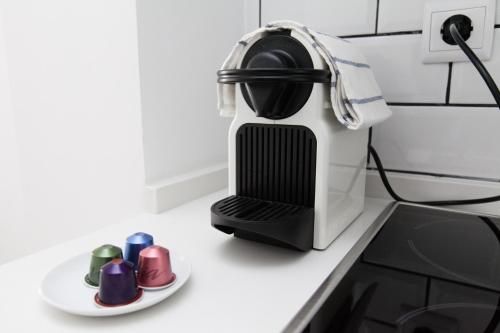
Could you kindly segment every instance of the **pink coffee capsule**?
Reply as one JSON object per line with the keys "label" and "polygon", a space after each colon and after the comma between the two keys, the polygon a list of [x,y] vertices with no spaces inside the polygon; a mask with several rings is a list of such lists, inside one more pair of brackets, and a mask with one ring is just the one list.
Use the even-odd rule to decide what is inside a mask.
{"label": "pink coffee capsule", "polygon": [[141,288],[150,289],[158,289],[167,287],[175,282],[176,276],[172,271],[169,249],[156,245],[152,245],[140,251],[139,256],[137,278],[138,284]]}

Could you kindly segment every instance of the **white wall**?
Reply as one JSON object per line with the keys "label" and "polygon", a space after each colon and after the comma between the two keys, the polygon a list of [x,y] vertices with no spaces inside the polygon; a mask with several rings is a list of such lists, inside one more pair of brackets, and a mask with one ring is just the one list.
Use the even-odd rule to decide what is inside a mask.
{"label": "white wall", "polygon": [[19,173],[19,161],[18,156],[16,131],[14,125],[14,114],[11,102],[11,94],[8,79],[8,72],[6,58],[6,53],[2,17],[0,14],[0,234],[4,235],[7,242],[5,246],[0,245],[0,263],[7,258],[7,248],[12,244],[7,230],[15,230],[18,222],[23,220],[21,181]]}
{"label": "white wall", "polygon": [[137,2],[139,40],[139,55],[140,61],[146,179],[149,184],[160,183],[166,179],[222,163],[227,162],[227,131],[230,120],[219,117],[216,107],[216,72],[234,44],[243,33],[244,21],[244,0],[177,1],[149,0]]}
{"label": "white wall", "polygon": [[119,221],[142,210],[143,164],[135,0],[95,0],[77,1],[55,0],[0,0],[0,7],[0,173],[0,263]]}
{"label": "white wall", "polygon": [[[500,114],[486,86],[472,65],[466,62],[461,63],[423,64],[421,58],[422,20],[425,0],[400,1],[395,0],[261,0],[261,16],[262,24],[278,19],[293,19],[324,32],[343,36],[360,47],[365,54],[380,85],[385,98],[395,115],[386,122],[373,128],[372,142],[379,153],[400,194],[417,200],[472,198],[500,193],[500,151],[498,147],[500,140]],[[497,1],[497,13],[494,48],[492,58],[484,64],[500,85],[500,1]],[[471,208],[499,214],[500,204],[494,204],[487,208],[483,206]],[[368,194],[385,194],[385,189],[375,180],[375,190],[368,188]],[[255,14],[246,13],[247,20],[251,20]],[[415,177],[415,182],[399,180]]]}

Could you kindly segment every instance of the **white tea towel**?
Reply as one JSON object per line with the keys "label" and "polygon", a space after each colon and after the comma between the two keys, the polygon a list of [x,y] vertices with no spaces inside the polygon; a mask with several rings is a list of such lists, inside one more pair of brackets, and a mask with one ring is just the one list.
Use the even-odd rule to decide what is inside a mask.
{"label": "white tea towel", "polygon": [[[330,96],[332,107],[339,122],[353,130],[369,127],[390,117],[391,112],[386,103],[369,65],[361,52],[349,42],[337,37],[322,33],[316,32],[299,23],[291,21],[274,21],[261,28],[243,36],[233,49],[222,65],[221,70],[236,69],[241,57],[244,53],[247,45],[264,36],[266,32],[286,29],[294,31],[302,35],[317,51],[327,64],[332,74],[331,79],[331,91]],[[218,108],[222,116],[235,116],[235,85],[218,83]]]}

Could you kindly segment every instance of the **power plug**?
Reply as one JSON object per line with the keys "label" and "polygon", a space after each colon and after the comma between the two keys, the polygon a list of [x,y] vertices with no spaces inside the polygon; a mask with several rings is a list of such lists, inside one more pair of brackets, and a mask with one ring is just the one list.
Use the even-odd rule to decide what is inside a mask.
{"label": "power plug", "polygon": [[464,15],[453,15],[444,22],[441,30],[442,38],[444,42],[450,45],[458,45],[452,37],[450,31],[450,26],[454,23],[462,37],[466,42],[470,37],[471,33],[473,30],[472,22],[470,18]]}
{"label": "power plug", "polygon": [[432,63],[465,61],[469,61],[463,52],[455,43],[449,33],[449,26],[454,23],[463,38],[467,40],[467,44],[476,54],[482,60],[488,60],[491,56],[494,37],[494,33],[496,6],[496,0],[442,0],[438,1],[427,1],[425,7],[424,14],[422,38],[422,61],[425,63]]}

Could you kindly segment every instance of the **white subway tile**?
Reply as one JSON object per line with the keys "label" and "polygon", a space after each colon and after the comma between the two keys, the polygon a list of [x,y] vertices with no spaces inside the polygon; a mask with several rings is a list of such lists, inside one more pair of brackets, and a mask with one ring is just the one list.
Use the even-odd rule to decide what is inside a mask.
{"label": "white subway tile", "polygon": [[385,36],[374,37],[352,38],[348,40],[361,48],[373,70],[386,101],[391,102],[428,102],[441,103],[445,102],[448,71],[448,64],[423,64],[421,60],[421,34],[409,35]]}
{"label": "white subway tile", "polygon": [[496,21],[495,19],[496,24],[500,24],[500,0],[497,0],[496,11]]}
{"label": "white subway tile", "polygon": [[[488,88],[474,66],[469,62],[457,62],[453,64],[451,87],[450,94],[450,102],[455,103],[495,103],[495,102]],[[500,29],[495,29],[495,33],[492,56],[489,60],[483,62],[486,68],[498,85],[500,84]]]}
{"label": "white subway tile", "polygon": [[281,19],[288,19],[300,22],[315,30],[337,35],[367,34],[375,32],[376,9],[376,1],[372,0],[266,0],[262,0],[262,24],[264,25],[271,21]]}
{"label": "white subway tile", "polygon": [[372,144],[379,153],[385,168],[390,169],[425,172],[460,176],[496,179],[500,179],[500,157],[498,145],[500,141],[500,132],[497,127],[500,122],[500,113],[496,107],[393,107],[393,116],[385,122],[374,127],[373,131]]}
{"label": "white subway tile", "polygon": [[385,32],[410,31],[413,30],[422,30],[423,15],[425,0],[413,0],[409,1],[395,0],[380,0],[379,6],[378,29],[378,33]]}

